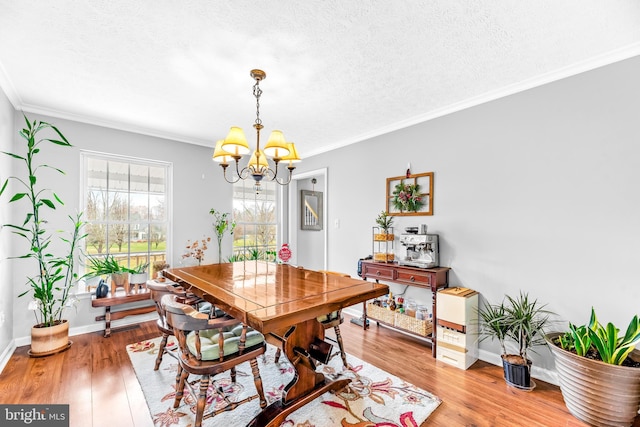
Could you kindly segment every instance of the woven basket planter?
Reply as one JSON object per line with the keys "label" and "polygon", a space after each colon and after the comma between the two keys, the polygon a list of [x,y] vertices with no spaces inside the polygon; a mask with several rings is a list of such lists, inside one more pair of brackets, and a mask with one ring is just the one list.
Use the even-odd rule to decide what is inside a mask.
{"label": "woven basket planter", "polygon": [[[594,426],[631,426],[636,418],[640,404],[640,368],[613,365],[579,356],[557,346],[553,340],[562,333],[551,333],[545,337],[554,356],[562,394],[566,405],[571,414],[582,421]],[[640,351],[634,350],[631,355],[634,360],[640,360]]]}

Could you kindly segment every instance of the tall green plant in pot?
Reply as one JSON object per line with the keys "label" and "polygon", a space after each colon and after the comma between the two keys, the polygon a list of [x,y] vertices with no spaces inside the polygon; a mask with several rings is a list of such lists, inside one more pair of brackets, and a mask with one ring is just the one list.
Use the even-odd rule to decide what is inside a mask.
{"label": "tall green plant in pot", "polygon": [[[2,225],[26,240],[29,249],[22,255],[11,258],[34,260],[34,274],[27,277],[28,289],[18,296],[30,295],[33,299],[28,306],[35,312],[36,324],[32,329],[31,356],[41,356],[51,354],[64,350],[70,345],[68,338],[68,322],[63,317],[64,310],[76,303],[75,295],[71,292],[78,279],[76,271],[76,254],[80,240],[85,237],[82,233],[83,223],[81,215],[69,216],[71,223],[71,231],[66,234],[55,234],[47,229],[46,213],[64,204],[55,192],[44,187],[40,174],[47,169],[63,174],[62,170],[37,161],[38,156],[42,156],[42,145],[50,143],[65,147],[72,147],[64,136],[55,126],[38,120],[32,122],[25,116],[26,127],[20,131],[20,135],[25,141],[25,153],[2,152],[20,162],[24,169],[22,176],[11,176],[5,180],[0,190],[0,196],[5,192],[10,181],[14,183],[16,190],[8,203],[18,203],[25,207],[23,223]],[[54,138],[40,138],[38,134],[46,130],[52,131]],[[61,242],[56,242],[55,235]]]}
{"label": "tall green plant in pot", "polygon": [[[553,313],[545,309],[545,305],[540,304],[537,300],[529,298],[528,294],[521,292],[518,296],[514,297],[507,295],[500,304],[491,304],[485,301],[483,305],[479,310],[480,330],[480,340],[490,339],[500,342],[505,380],[508,384],[524,390],[532,390],[535,386],[530,374],[532,362],[529,356],[535,346],[545,345],[545,329],[550,323],[550,317]],[[508,346],[515,344],[516,352],[508,352]]]}

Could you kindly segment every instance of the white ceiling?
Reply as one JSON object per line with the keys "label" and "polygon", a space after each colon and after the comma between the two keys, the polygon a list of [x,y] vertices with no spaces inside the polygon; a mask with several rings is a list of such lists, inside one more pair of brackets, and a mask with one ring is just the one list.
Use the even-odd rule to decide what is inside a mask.
{"label": "white ceiling", "polygon": [[640,54],[640,2],[636,0],[551,0],[529,1],[480,0],[457,1],[393,0],[258,1],[254,0],[104,0],[0,0],[0,85],[16,109],[148,134],[213,147],[215,141],[225,137],[230,125],[242,126],[253,146],[255,110],[250,69],[261,68],[268,73],[262,87],[261,116],[266,131],[282,129],[288,141],[295,141],[303,158],[555,80]]}

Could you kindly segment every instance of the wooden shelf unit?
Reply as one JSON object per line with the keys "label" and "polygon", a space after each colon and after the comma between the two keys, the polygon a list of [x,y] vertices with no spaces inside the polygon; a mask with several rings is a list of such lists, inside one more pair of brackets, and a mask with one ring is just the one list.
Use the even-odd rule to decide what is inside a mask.
{"label": "wooden shelf unit", "polygon": [[132,315],[136,315],[143,314],[155,311],[155,305],[151,305],[125,309],[113,312],[111,311],[111,307],[135,302],[150,300],[150,292],[145,288],[133,293],[128,293],[118,290],[114,294],[110,293],[108,297],[100,298],[92,297],[92,307],[105,307],[105,314],[95,317],[96,321],[106,321],[104,337],[109,337],[111,333],[111,321],[123,318]]}
{"label": "wooden shelf unit", "polygon": [[[396,263],[389,263],[377,262],[369,260],[363,260],[361,276],[364,280],[371,279],[379,283],[379,281],[399,284],[428,289],[432,292],[432,301],[433,325],[437,325],[437,318],[436,295],[437,291],[448,287],[448,274],[451,268],[445,267],[423,268],[407,266],[401,266]],[[413,334],[429,340],[432,345],[432,356],[436,357],[436,336],[433,332],[426,337],[417,334]],[[371,317],[371,319],[388,327],[396,329],[400,329],[408,333],[414,333],[405,329],[399,328],[387,322]],[[365,330],[367,327],[367,306],[364,302],[362,323]]]}

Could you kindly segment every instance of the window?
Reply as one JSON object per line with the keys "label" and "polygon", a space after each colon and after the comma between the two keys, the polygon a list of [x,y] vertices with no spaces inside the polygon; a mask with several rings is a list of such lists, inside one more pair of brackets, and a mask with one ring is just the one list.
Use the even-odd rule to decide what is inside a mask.
{"label": "window", "polygon": [[257,194],[253,187],[253,180],[241,180],[234,184],[233,197],[233,217],[236,223],[236,228],[234,232],[233,253],[231,261],[235,261],[247,259],[258,259],[276,261],[277,213],[277,188],[274,182],[265,181],[261,182],[261,191]]}
{"label": "window", "polygon": [[169,185],[170,164],[123,157],[84,152],[81,154],[84,180],[84,186],[82,195],[86,234],[84,251],[87,255],[98,257],[110,254],[123,266],[132,269],[148,262],[149,267],[147,271],[153,275],[153,262],[167,260],[167,250],[170,206]]}

